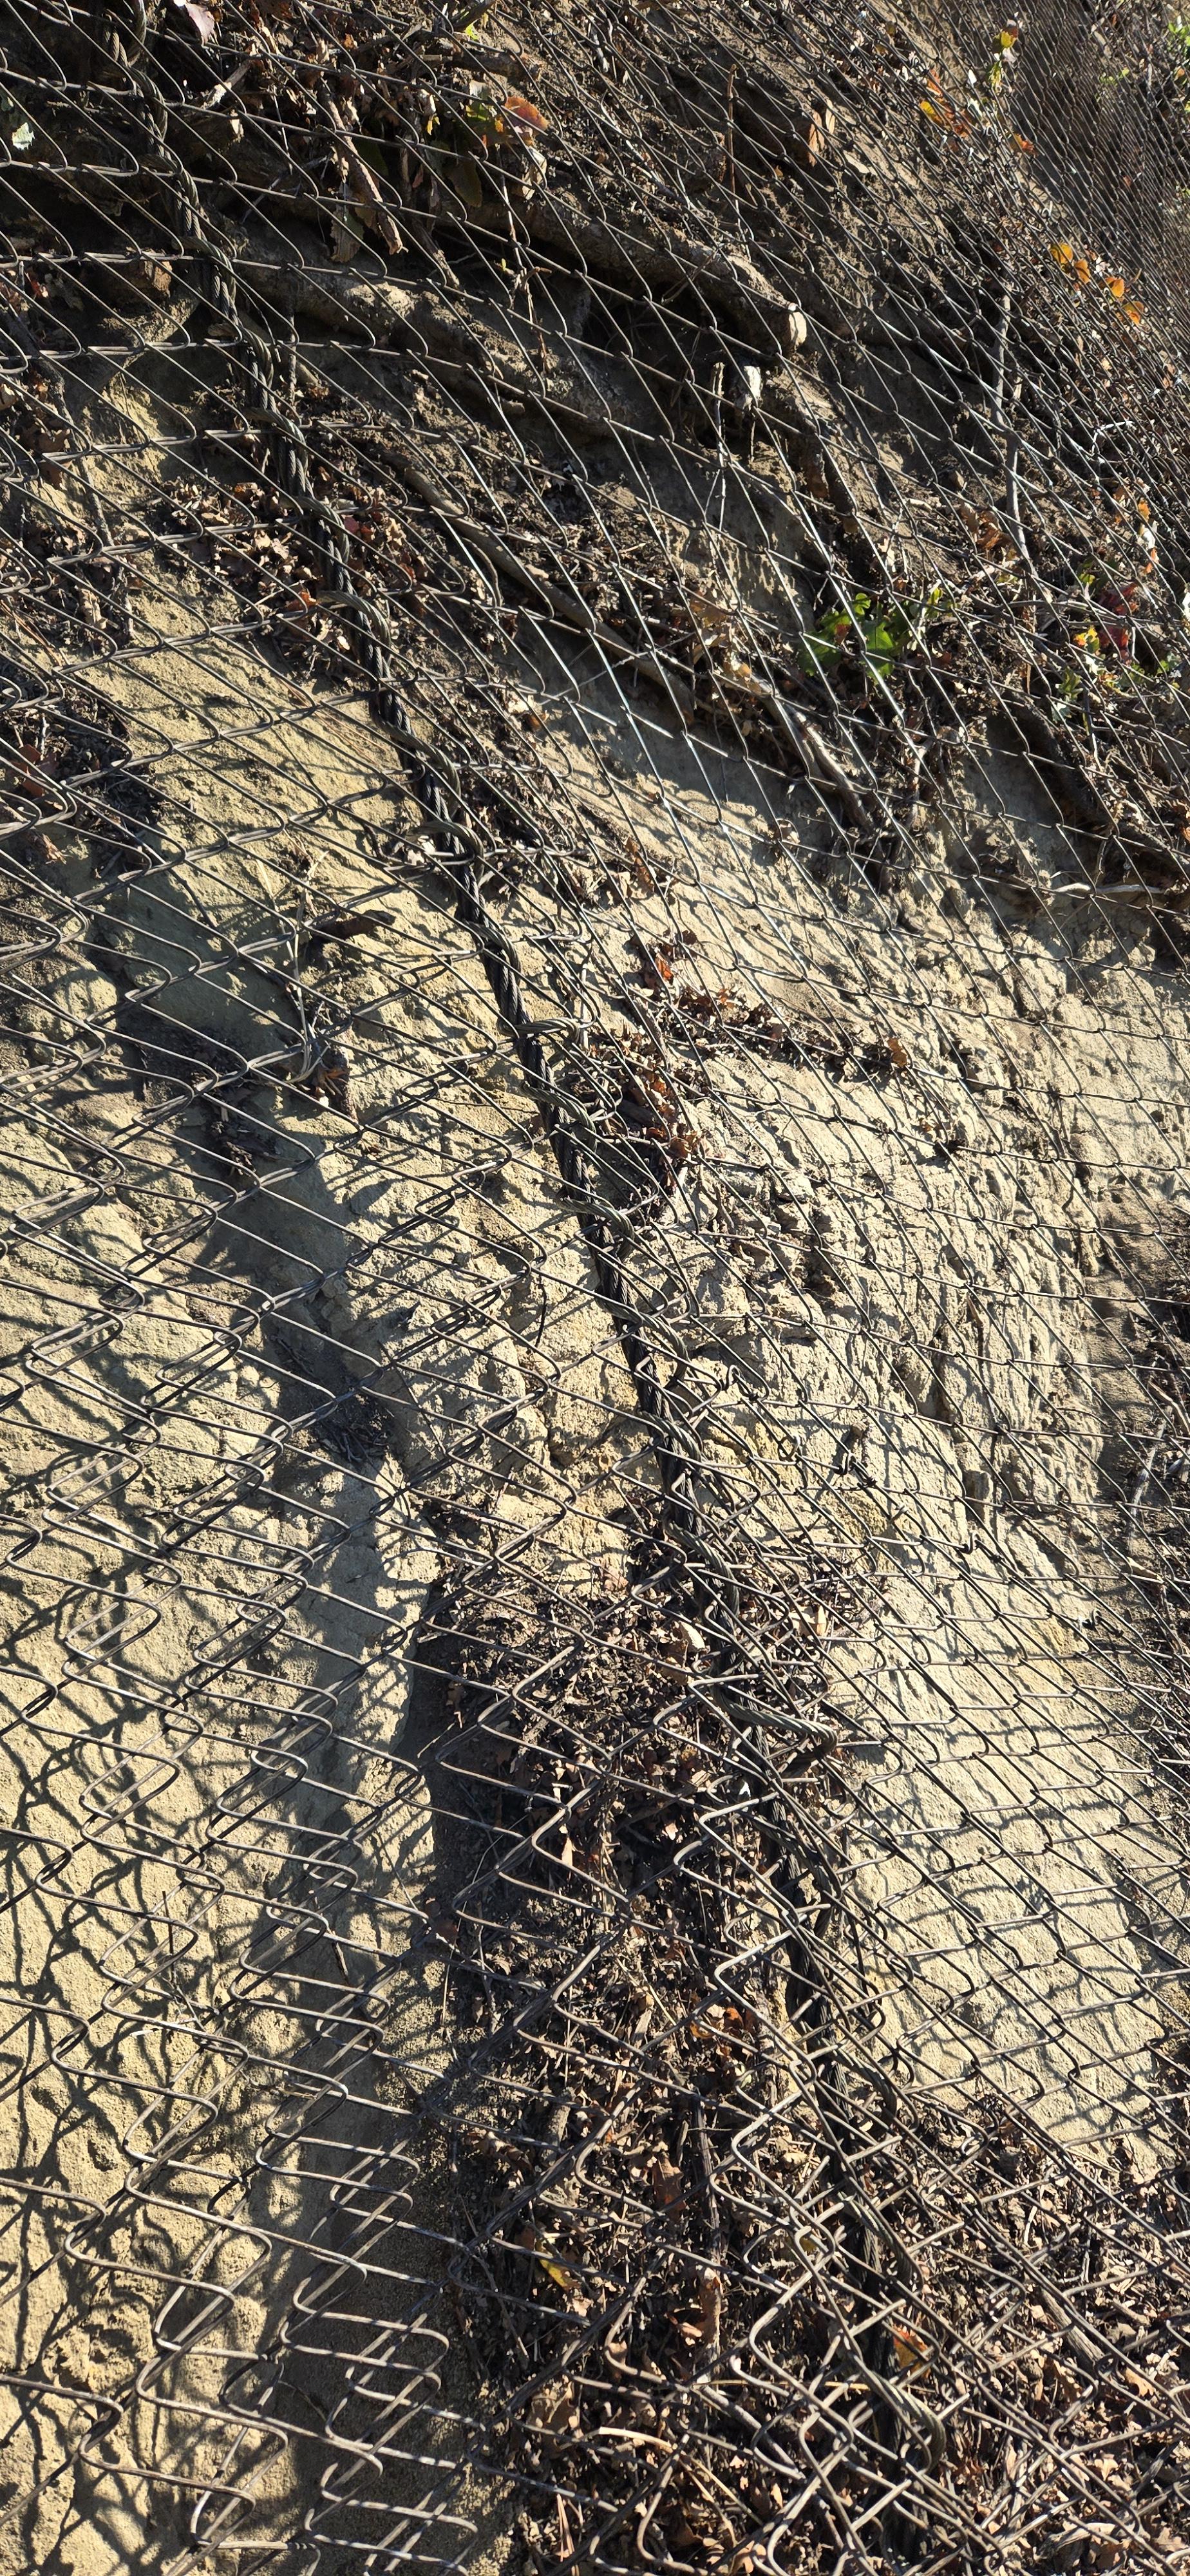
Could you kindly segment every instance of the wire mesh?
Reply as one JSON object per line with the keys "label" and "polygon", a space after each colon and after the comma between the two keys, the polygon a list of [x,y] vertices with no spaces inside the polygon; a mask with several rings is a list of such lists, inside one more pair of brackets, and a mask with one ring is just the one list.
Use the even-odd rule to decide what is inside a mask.
{"label": "wire mesh", "polygon": [[811,2572],[1170,2569],[1187,2556],[1187,1551],[1190,1385],[1186,371],[1190,32],[1161,8],[1047,0],[1027,19],[830,0],[417,10],[308,0],[8,6],[0,89],[5,1483],[3,2551],[14,2568],[390,2576],[398,2569]]}

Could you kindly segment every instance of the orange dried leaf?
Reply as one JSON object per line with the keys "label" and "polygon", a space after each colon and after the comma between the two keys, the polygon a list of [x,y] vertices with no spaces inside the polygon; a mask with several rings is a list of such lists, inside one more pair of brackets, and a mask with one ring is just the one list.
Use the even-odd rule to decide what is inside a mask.
{"label": "orange dried leaf", "polygon": [[923,2338],[915,2330],[894,2324],[891,2328],[891,2336],[896,2360],[899,2367],[907,2372],[919,2372],[930,2367],[930,2350]]}
{"label": "orange dried leaf", "polygon": [[938,75],[931,71],[927,76],[928,96],[919,101],[920,110],[934,122],[943,126],[957,138],[970,133],[970,125],[960,118],[947,96]]}
{"label": "orange dried leaf", "polygon": [[505,94],[503,105],[507,113],[518,123],[528,125],[538,131],[545,132],[549,130],[549,121],[534,104],[515,91],[510,91]]}

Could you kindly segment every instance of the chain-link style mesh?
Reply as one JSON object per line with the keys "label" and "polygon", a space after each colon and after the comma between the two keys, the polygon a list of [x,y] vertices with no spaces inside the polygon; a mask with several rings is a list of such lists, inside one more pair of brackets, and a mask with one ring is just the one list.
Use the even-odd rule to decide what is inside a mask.
{"label": "chain-link style mesh", "polygon": [[396,2576],[399,2569],[743,2576],[1177,2568],[1190,2553],[1187,1817],[1190,1424],[1189,511],[1190,28],[1171,8],[1044,0],[1028,18],[820,0],[435,10],[348,0],[56,0],[4,10],[0,107],[0,756],[4,769],[2,1316],[7,1638],[3,1763],[2,2564],[68,2576]]}

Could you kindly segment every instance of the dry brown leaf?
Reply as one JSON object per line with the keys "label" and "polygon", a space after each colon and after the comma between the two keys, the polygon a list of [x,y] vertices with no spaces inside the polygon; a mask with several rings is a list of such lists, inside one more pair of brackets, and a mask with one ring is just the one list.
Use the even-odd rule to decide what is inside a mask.
{"label": "dry brown leaf", "polygon": [[680,2170],[663,2150],[653,2161],[649,2178],[655,2199],[660,2207],[672,2207],[684,2197],[684,2187]]}

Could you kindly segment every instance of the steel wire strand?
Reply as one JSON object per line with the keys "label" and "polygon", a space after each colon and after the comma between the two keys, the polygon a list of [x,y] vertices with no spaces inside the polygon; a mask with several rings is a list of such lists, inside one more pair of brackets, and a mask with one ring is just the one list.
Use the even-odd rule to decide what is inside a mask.
{"label": "steel wire strand", "polygon": [[[458,916],[476,934],[486,974],[503,1021],[513,1033],[519,1058],[546,1112],[547,1131],[566,1187],[585,1198],[583,1232],[595,1253],[601,1288],[622,1338],[643,1414],[666,1443],[660,1453],[664,1479],[670,1486],[679,1454],[640,1322],[626,1299],[620,1274],[608,1254],[605,1223],[590,1206],[583,1169],[521,997],[514,963],[506,942],[480,898],[471,869],[459,858],[457,837],[451,828],[445,845],[452,875],[459,879]],[[250,381],[259,410],[277,435],[282,487],[303,506],[315,532],[318,551],[339,596],[350,604],[355,649],[376,691],[380,715],[408,749],[417,745],[392,684],[391,670],[376,616],[359,601],[350,578],[348,547],[340,520],[314,495],[302,453],[304,445],[275,403],[270,365],[260,340],[249,342]],[[440,827],[452,825],[450,801],[439,777],[423,768],[419,778],[421,800]],[[224,259],[212,261],[219,313],[229,322],[236,318],[234,274]],[[205,248],[193,184],[180,191],[186,238]],[[856,2262],[862,2283],[872,2272],[872,2235],[865,2223],[857,2220]],[[893,2415],[913,2423],[916,2410],[881,2379],[882,2399]],[[829,2079],[829,2090],[843,2110],[836,2079]],[[150,96],[161,128],[160,93]],[[685,1536],[689,1526],[688,1506],[679,1520]]]}
{"label": "steel wire strand", "polygon": [[[55,1200],[58,1157],[93,1150],[61,1101],[103,1080],[110,1027],[148,1081],[176,1086],[150,1104],[121,1160],[120,1205],[161,1204],[127,1309],[165,1330],[153,1259],[174,1260],[181,1294],[218,1289],[221,1261],[254,1282],[149,1399],[110,1384],[126,1407],[77,1436],[97,1481],[91,1519],[79,1483],[33,1470],[16,1568],[54,1597],[48,1539],[74,1545],[80,1610],[57,1722],[99,1747],[99,1693],[130,1727],[147,1689],[118,1590],[170,1565],[192,1612],[236,1600],[225,1638],[197,1655],[186,1692],[227,1690],[202,1753],[164,1684],[159,1736],[104,1762],[70,1864],[170,1849],[168,1802],[190,1781],[201,1812],[181,1842],[186,1909],[173,1902],[169,1937],[200,1962],[222,1857],[243,1920],[265,1888],[286,1941],[258,1929],[259,2030],[220,2006],[203,2025],[203,2121],[187,2130],[192,2076],[166,2065],[167,2146],[138,2143],[133,2199],[167,2230],[202,2205],[205,2164],[227,2156],[225,2273],[196,2293],[177,2257],[161,2365],[140,2374],[184,2449],[187,2426],[223,2427],[224,2463],[196,2466],[180,2564],[266,2545],[296,2567],[465,2563],[482,2553],[480,2487],[514,2480],[526,2565],[1164,2564],[1179,2511],[1176,2291],[1184,2085],[1175,2028],[1121,2046],[1147,2109],[1115,2127],[1159,2139],[1155,2178],[1120,2179],[1054,2147],[1037,2072],[1038,2049],[1064,2050],[1085,2105],[1116,2075],[1092,1964],[1091,1885],[1127,1882],[1134,1935],[1149,1946],[1134,1984],[1177,2003],[1185,1956],[1161,1839],[1181,1793],[1178,1335],[1162,1340],[1147,1258],[1124,1259],[1136,1301],[1115,1359],[1087,1355],[1083,1289],[1067,1250],[1006,1293],[970,1249],[956,1256],[959,1181],[921,1223],[889,1211],[880,1100],[856,1114],[848,1160],[813,1188],[809,1247],[780,1294],[806,1285],[839,1364],[825,1391],[806,1393],[797,1431],[817,1503],[814,1548],[783,1518],[781,1469],[790,1455],[777,1290],[752,1291],[750,1433],[724,1463],[731,1400],[715,1374],[734,1345],[701,1268],[796,1223],[789,1200],[769,1195],[775,1122],[819,1170],[825,1149],[813,1085],[918,1083],[944,1173],[984,1114],[973,1006],[962,1020],[943,993],[935,1009],[911,953],[921,814],[947,813],[961,848],[964,794],[994,798],[997,758],[973,721],[972,680],[1054,791],[1071,863],[1030,887],[1037,921],[1073,954],[1072,900],[1109,932],[1120,901],[1160,922],[1176,950],[1179,856],[1149,785],[1122,804],[1122,761],[1172,757],[1176,709],[1144,728],[1105,686],[1130,601],[1098,503],[1028,407],[1008,434],[1007,513],[1022,559],[1046,564],[1031,606],[999,561],[997,606],[962,600],[919,688],[886,615],[912,581],[923,599],[1004,532],[972,537],[983,504],[1003,513],[1009,328],[1036,346],[1031,244],[1058,316],[1080,245],[1049,244],[1033,201],[1013,301],[986,310],[964,275],[922,301],[928,225],[878,266],[855,251],[842,291],[830,123],[856,89],[854,31],[743,11],[730,41],[692,21],[675,52],[665,16],[554,33],[559,89],[587,144],[608,156],[609,210],[509,190],[446,236],[440,210],[383,218],[420,250],[447,296],[505,259],[531,317],[568,263],[614,286],[599,291],[629,349],[640,414],[616,451],[649,490],[632,539],[604,506],[598,540],[619,595],[586,609],[572,559],[536,568],[534,440],[458,356],[422,383],[448,387],[427,467],[411,414],[389,474],[382,450],[392,366],[371,358],[369,476],[419,493],[443,541],[435,570],[453,670],[484,676],[494,712],[514,674],[538,725],[545,634],[594,636],[615,705],[642,679],[669,721],[689,675],[698,778],[715,776],[715,725],[746,762],[758,806],[777,817],[804,772],[833,822],[781,899],[817,924],[823,879],[876,1031],[804,1045],[771,998],[741,878],[722,891],[686,816],[668,822],[699,893],[698,932],[730,966],[691,963],[689,902],[645,900],[629,961],[611,922],[569,888],[610,846],[600,830],[562,829],[527,778],[487,803],[488,716],[452,703],[441,667],[398,693],[401,647],[346,510],[328,495],[357,465],[344,437],[299,416],[297,387],[326,342],[277,345],[297,268],[271,267],[203,214],[186,117],[146,66],[135,120],[190,274],[228,337],[171,362],[189,386],[217,384],[220,421],[177,448],[210,493],[245,442],[276,529],[293,527],[314,585],[337,604],[330,691],[348,709],[359,671],[431,830],[408,871],[380,835],[386,905],[414,878],[451,972],[467,933],[493,1001],[500,1044],[460,1013],[435,1069],[412,1072],[399,1107],[372,1114],[359,1016],[319,961],[320,922],[291,869],[284,938],[230,918],[210,954],[186,940],[188,914],[215,922],[240,853],[212,843],[200,895],[136,822],[117,837],[127,885],[91,908],[91,958],[123,956],[118,904],[157,908],[140,953],[159,960],[82,1053],[76,992],[53,1001],[52,1061],[33,1037],[22,1098],[52,1104],[17,1234],[57,1266],[58,1324],[20,1351],[12,1384],[23,1437],[56,1391],[82,1417],[96,1405],[93,1351],[133,1273],[117,1250],[78,1262],[89,1211],[105,1196],[91,1175]],[[524,1401],[506,1382],[485,1390],[479,1417],[460,1432],[448,1412],[462,1348],[478,1369],[499,1301],[475,1276],[488,1253],[483,1085],[509,1042],[594,1276],[575,1290],[563,1240],[539,1268],[540,1323],[521,1300],[513,1330],[530,1371],[555,1297],[594,1302],[611,1321],[663,1490],[628,1475],[606,1597],[542,1573],[531,1542],[481,1490],[486,1442],[503,1458],[506,1496],[534,1489],[510,1444]],[[441,1701],[423,1761],[393,1759],[387,1799],[358,1800],[349,1696],[374,1660],[339,1637],[336,1664],[311,1643],[358,1591],[374,1539],[400,1522],[378,1464],[401,1416],[436,1426],[411,1488],[436,1517],[440,1586],[412,1659]],[[1160,1416],[1119,1430],[1120,1462],[1096,1508],[1103,1615],[1134,1630],[1092,1641],[1060,1752],[1037,1795],[1037,1738],[1053,1726],[1024,1685],[1036,1630],[1068,1582],[1070,1504],[1031,1491],[1042,1408],[1081,1403],[1134,1350]],[[284,1422],[349,1469],[314,1512],[277,1474],[293,1471],[289,1429],[239,1449],[199,1503],[140,1525],[111,1493],[158,1439],[196,1442],[223,1360],[259,1333],[282,1361]],[[932,1432],[953,1440],[967,1533],[928,1554],[879,1531],[879,1437],[891,1398],[872,1391],[892,1346]],[[762,234],[747,154],[756,96],[743,35],[815,87],[810,111],[779,108],[811,183],[783,239]],[[292,2236],[260,2200],[236,2199],[251,2126],[233,2085],[222,2129],[214,2108],[221,2049],[325,2106],[332,2034],[345,2072],[337,2109],[281,2114],[257,2152],[279,2194],[306,2173]],[[1029,154],[1002,135],[1003,156],[972,130],[941,20],[935,72],[911,44],[901,58],[908,116],[935,128],[936,168],[971,156],[1007,205]],[[668,632],[641,536],[664,553],[684,513],[719,543],[748,492],[758,541]],[[19,1028],[51,1016],[42,994],[68,985],[79,951],[64,910],[47,931],[40,905],[55,843],[23,862],[34,927],[8,969]],[[756,471],[756,439],[802,459],[785,529],[802,532],[823,581],[814,605],[797,537],[783,538],[782,618],[750,594],[775,483]],[[899,351],[931,385],[917,439],[931,460],[953,431],[972,478],[947,514],[884,433],[904,399]],[[438,1890],[401,1906],[387,1880],[379,1818],[398,1819],[426,1782],[440,1840]],[[1082,1107],[1070,1233],[1100,1224],[1085,1171],[1112,1156],[1131,1021]],[[363,156],[325,81],[312,92],[313,150],[338,155],[340,230],[393,179]],[[400,1993],[411,1919],[443,1966],[444,2071],[426,2042],[402,2035]],[[474,1107],[446,1109],[451,1180],[429,1187],[400,1128],[416,1090],[475,1081]],[[675,365],[707,368],[708,452],[655,426],[657,333]],[[756,393],[739,370],[771,346],[775,315],[816,313],[814,374]],[[153,1938],[116,1982],[129,2044],[169,2055]],[[372,1233],[336,1175],[375,1152],[386,1117],[393,1188],[409,1172],[410,1204]],[[884,1634],[902,1716],[878,1668],[859,1664],[850,1722],[861,1750],[823,1755],[848,1725],[828,1705],[838,1641]],[[551,1464],[550,1516],[585,1515],[606,1544],[608,1504],[594,1462]],[[609,1203],[607,1130],[662,1102],[626,1206]],[[369,1261],[393,1263],[389,1293],[404,1314],[381,1352],[349,1300]],[[204,1055],[193,994],[217,995],[228,1012],[251,975],[252,1035]],[[1004,972],[996,876],[987,853],[958,863],[955,902],[988,903],[987,956]],[[326,1191],[321,1254],[295,1289],[278,1249],[307,1219],[307,1193]],[[243,577],[204,610],[214,634],[269,641]],[[348,263],[308,292],[322,330],[384,290],[359,288]],[[264,2302],[257,2321],[229,2289],[236,2230],[255,2227]],[[905,151],[905,120],[862,91],[856,150]],[[651,234],[614,191],[661,175],[681,210]],[[446,2312],[471,2359],[471,2388],[417,2360]],[[126,112],[158,28],[142,19],[112,58]],[[269,2463],[314,2453],[319,2502],[272,2496]],[[282,832],[277,760],[242,846],[266,851]],[[473,1277],[428,1297],[419,1263],[449,1240]],[[439,78],[452,31],[400,31],[418,75]],[[565,943],[582,924],[581,1045],[566,1029]],[[1077,1021],[1053,1019],[1050,1080],[1088,1061]],[[985,2058],[957,2059],[966,2008],[1007,2025]],[[1144,1093],[1137,1152],[1155,1177],[1168,1105]],[[35,823],[42,749],[13,733],[14,773]],[[686,1142],[671,1103],[714,1102],[715,1139]],[[598,686],[554,642],[558,682],[585,713]],[[960,261],[1002,280],[1004,262],[970,221]],[[882,1609],[881,1547],[906,1553],[895,1620]],[[1038,1945],[1078,1965],[1063,2002],[1046,1988]],[[1012,1513],[1058,1551],[1013,1564]],[[497,622],[505,582],[531,604],[511,642]],[[959,1750],[921,1743],[921,1689]],[[1169,1268],[1178,1223],[1163,1202],[1152,1251]],[[87,454],[57,402],[54,458]],[[113,2429],[133,2423],[117,2376],[100,2405]],[[123,1572],[101,1581],[85,1546],[118,1545]],[[27,574],[48,595],[51,576],[31,519]],[[87,670],[94,631],[73,608],[70,651]],[[920,1321],[924,1279],[943,1276],[938,1325]],[[481,638],[469,626],[471,573],[488,582]],[[875,941],[902,962],[895,995],[872,964]],[[683,127],[674,103],[693,64],[698,113]],[[1100,1975],[1125,1986],[1125,1922]],[[887,1774],[862,1769],[866,1706]],[[954,408],[994,389],[992,429]],[[385,1355],[402,1352],[414,1394],[396,1395]],[[961,913],[950,945],[970,958],[981,938]],[[642,764],[655,713],[623,728]],[[171,822],[180,849],[195,839],[182,795]],[[862,1274],[883,1264],[900,1282],[894,1301]],[[215,1257],[203,1265],[207,1208],[220,1208]],[[939,1034],[937,1077],[908,1063]],[[447,439],[473,478],[441,478]],[[1011,31],[988,29],[1002,81]],[[166,1202],[184,1184],[197,1198],[172,1223]],[[521,1138],[509,1168],[530,1174],[534,1148]],[[353,2018],[367,1996],[368,2032],[354,2055]]]}

